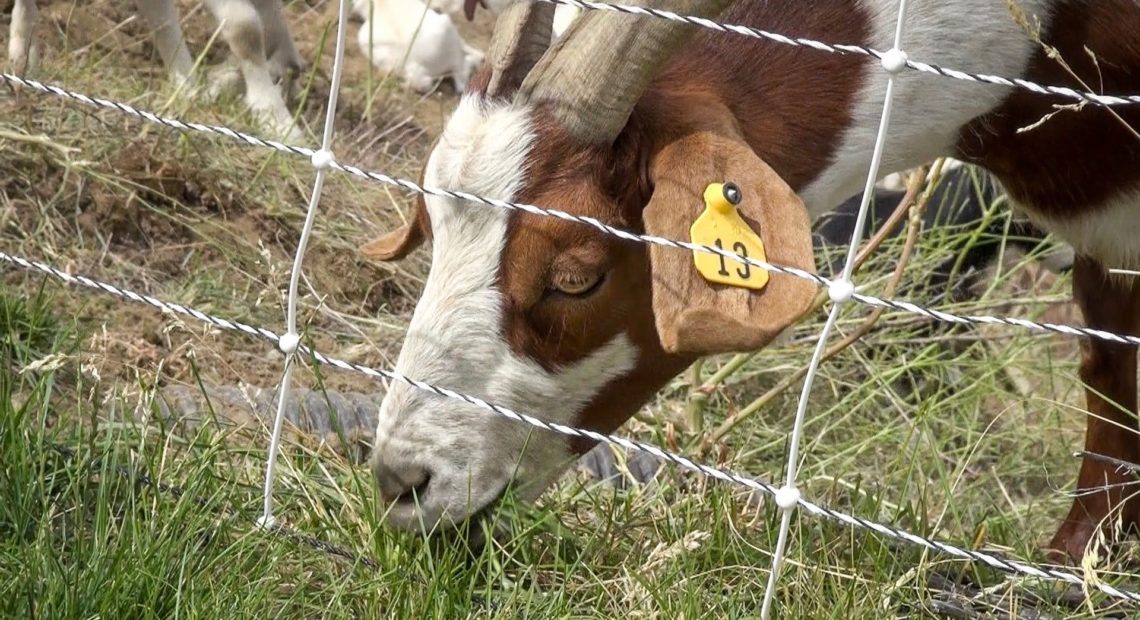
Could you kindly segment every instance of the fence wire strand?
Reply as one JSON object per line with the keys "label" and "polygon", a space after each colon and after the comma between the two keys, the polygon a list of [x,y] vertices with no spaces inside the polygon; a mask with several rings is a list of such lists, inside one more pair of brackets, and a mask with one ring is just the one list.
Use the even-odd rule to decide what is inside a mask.
{"label": "fence wire strand", "polygon": [[894,45],[889,56],[884,56],[880,67],[887,73],[887,80],[879,125],[862,196],[840,278],[828,288],[832,303],[825,322],[820,331],[804,378],[788,443],[785,486],[779,491],[785,495],[784,501],[776,500],[781,512],[779,532],[764,596],[761,613],[762,620],[768,620],[780,575],[794,507],[787,498],[798,497],[800,493],[796,484],[799,465],[799,451],[812,388],[824,355],[828,340],[845,302],[849,301],[855,289],[851,279],[876,181],[878,176],[891,117],[893,98],[896,86],[895,76],[902,68],[900,60],[905,61],[906,55],[902,48],[902,41],[908,0],[899,0]]}
{"label": "fence wire strand", "polygon": [[[378,369],[328,356],[303,344],[298,346],[298,353],[322,364],[362,374],[380,380],[394,380],[436,395],[460,401],[511,420],[527,424],[538,429],[577,438],[583,438],[649,454],[679,467],[716,480],[744,487],[777,498],[780,488],[771,484],[740,474],[693,461],[687,457],[667,451],[657,446],[617,435],[606,434],[547,421],[484,400],[480,398],[418,380],[390,370]],[[1080,575],[1048,566],[1040,566],[954,545],[912,533],[906,530],[828,508],[798,496],[796,500],[797,507],[815,516],[827,518],[845,525],[909,543],[954,557],[981,563],[999,571],[1085,587],[1091,585],[1108,596],[1140,603],[1140,593],[1116,587],[1098,580],[1089,585]],[[268,329],[218,317],[180,304],[168,302],[80,275],[73,275],[50,265],[0,251],[0,261],[45,274],[69,284],[75,284],[129,300],[150,305],[162,311],[188,316],[222,329],[236,331],[277,344],[280,336]]]}

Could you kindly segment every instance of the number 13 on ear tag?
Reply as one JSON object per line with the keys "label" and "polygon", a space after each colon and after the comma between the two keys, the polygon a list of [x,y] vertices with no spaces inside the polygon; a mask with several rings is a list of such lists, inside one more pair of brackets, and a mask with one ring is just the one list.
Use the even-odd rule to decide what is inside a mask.
{"label": "number 13 on ear tag", "polygon": [[[767,261],[762,240],[741,217],[737,208],[743,197],[739,187],[731,183],[714,183],[707,187],[704,194],[706,207],[690,228],[691,241],[695,244],[713,246],[733,253],[741,257],[762,261]],[[711,282],[759,290],[767,284],[769,277],[768,271],[712,253],[695,251],[694,258],[696,269],[705,279]]]}

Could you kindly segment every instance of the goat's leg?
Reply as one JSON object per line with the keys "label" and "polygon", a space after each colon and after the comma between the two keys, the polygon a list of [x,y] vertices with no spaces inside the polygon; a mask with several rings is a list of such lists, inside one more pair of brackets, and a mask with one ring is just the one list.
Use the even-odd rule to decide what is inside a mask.
{"label": "goat's leg", "polygon": [[180,85],[189,84],[192,80],[193,60],[186,44],[180,25],[179,15],[174,0],[135,0],[137,10],[148,27],[153,30],[157,49],[173,80]]}
{"label": "goat's leg", "polygon": [[206,0],[207,6],[221,24],[221,34],[237,61],[245,82],[247,105],[267,130],[289,141],[299,141],[303,136],[294,125],[281,93],[274,83],[269,71],[260,16],[249,0]]}
{"label": "goat's leg", "polygon": [[[1140,464],[1140,438],[1137,421],[1137,346],[1091,339],[1082,342],[1081,380],[1086,384],[1087,420],[1085,447],[1086,451]],[[1071,558],[1078,561],[1102,531],[1110,542],[1121,533],[1140,524],[1140,487],[1134,474],[1097,460],[1085,459],[1081,465],[1075,497],[1070,511],[1049,545],[1056,559]],[[1098,261],[1079,255],[1074,262],[1074,296],[1089,327],[1136,336],[1140,327],[1140,286],[1133,280],[1110,275]]]}
{"label": "goat's leg", "polygon": [[37,9],[36,0],[16,0],[12,11],[8,49],[8,60],[11,71],[19,74],[34,70],[38,62],[38,54],[34,39],[34,34],[37,15]]}
{"label": "goat's leg", "polygon": [[296,48],[283,13],[281,0],[251,0],[261,19],[265,46],[270,73],[275,81],[280,81],[284,91],[288,96],[292,90],[294,76],[303,69],[304,64]]}
{"label": "goat's leg", "polygon": [[[409,58],[404,66],[403,72],[405,83],[415,92],[421,94],[426,94],[432,92],[436,87],[438,83],[438,79],[425,67]],[[457,78],[457,91],[461,88],[458,84],[459,80]],[[462,88],[465,88],[466,82],[464,81]]]}

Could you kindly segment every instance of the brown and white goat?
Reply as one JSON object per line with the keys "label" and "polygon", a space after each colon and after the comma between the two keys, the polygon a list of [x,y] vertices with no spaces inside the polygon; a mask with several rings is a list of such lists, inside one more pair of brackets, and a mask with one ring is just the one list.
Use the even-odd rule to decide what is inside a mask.
{"label": "brown and white goat", "polygon": [[[297,141],[304,137],[295,126],[281,90],[275,83],[301,67],[301,60],[296,50],[282,11],[281,0],[204,0],[205,4],[221,25],[220,36],[225,40],[236,59],[245,87],[245,97],[248,107],[266,130],[286,140]],[[155,44],[174,81],[181,84],[191,81],[194,62],[183,36],[174,0],[135,0],[136,8],[149,28],[154,30]],[[8,54],[12,71],[22,72],[35,67],[38,47],[34,33],[36,22],[37,0],[15,0],[9,31]],[[209,89],[215,93],[222,88],[222,74],[214,74]]]}
{"label": "brown and white goat", "polygon": [[[517,3],[500,16],[487,65],[473,81],[425,164],[424,183],[591,216],[618,227],[681,240],[703,207],[702,192],[709,183],[732,181],[743,188],[742,212],[762,236],[772,263],[812,268],[809,219],[832,208],[862,185],[878,122],[888,75],[865,58],[821,53],[642,17],[586,12],[551,46],[551,4]],[[431,196],[423,202],[413,223],[363,247],[366,256],[396,260],[427,238],[432,240],[433,265],[398,359],[398,371],[551,420],[612,432],[665,384],[700,355],[760,348],[805,310],[816,289],[801,280],[775,274],[761,292],[710,284],[698,275],[688,252],[628,243],[581,225]],[[900,170],[947,153],[993,171],[1022,210],[1075,247],[1075,296],[1090,326],[1119,333],[1140,334],[1140,286],[1107,274],[1107,267],[1140,266],[1140,140],[1123,125],[1140,128],[1140,106],[1070,108],[1023,132],[1068,100],[1012,89],[903,72],[897,79],[895,109],[885,150],[884,170]],[[587,444],[535,431],[455,401],[395,384],[382,402],[372,463],[392,524],[405,529],[464,521],[491,505],[512,482],[524,497],[536,497]],[[1002,0],[912,0],[902,47],[913,57],[955,68],[1117,93],[1140,92],[1140,6],[1132,0],[1020,0],[1020,8],[1084,84],[1078,83],[1015,23]],[[652,5],[802,37],[889,49],[895,28],[897,0],[817,0],[810,2],[756,2],[749,0],[663,0]],[[1090,451],[1140,463],[1136,407],[1136,347],[1088,340],[1079,373],[1089,387],[1086,448]],[[1081,465],[1078,496],[1049,547],[1078,558],[1100,527],[1140,525],[1140,500],[1130,498],[1133,476],[1088,459]]]}

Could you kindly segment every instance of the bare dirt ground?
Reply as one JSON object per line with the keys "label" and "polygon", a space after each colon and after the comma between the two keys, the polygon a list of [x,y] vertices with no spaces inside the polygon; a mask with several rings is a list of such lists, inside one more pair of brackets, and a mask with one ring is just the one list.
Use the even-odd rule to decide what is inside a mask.
{"label": "bare dirt ground", "polygon": [[[288,272],[312,184],[308,163],[214,138],[192,136],[41,95],[4,89],[0,96],[0,243],[5,249],[202,310],[282,331]],[[425,251],[397,265],[367,263],[354,251],[362,242],[402,222],[415,200],[411,193],[334,174],[323,192],[318,227],[306,259],[302,320],[315,345],[356,362],[390,366],[426,269]],[[33,77],[80,92],[116,99],[170,116],[230,126],[255,133],[237,95],[226,100],[176,99],[145,28],[125,4],[103,0],[83,3],[63,0],[41,6],[37,37],[44,61]],[[191,383],[196,372],[205,382],[272,385],[279,380],[280,357],[273,347],[238,335],[209,332],[141,306],[77,291],[57,296],[61,307],[95,329],[87,366],[106,380]],[[351,24],[334,150],[340,160],[401,177],[417,179],[422,163],[456,97],[450,82],[424,97],[373,71],[354,42],[358,23]],[[323,120],[334,44],[337,3],[322,1],[288,3],[287,12],[300,53],[309,65],[300,79],[302,96],[290,106],[300,110],[313,144]],[[223,63],[228,53],[220,43],[208,47],[216,24],[199,3],[181,1],[184,29],[193,54],[204,52],[204,65]],[[325,376],[325,384],[333,389],[378,390],[373,381],[345,373]],[[472,24],[458,24],[472,44],[485,47],[492,23],[482,15]],[[3,276],[7,286],[35,288],[41,279],[8,269]]]}

